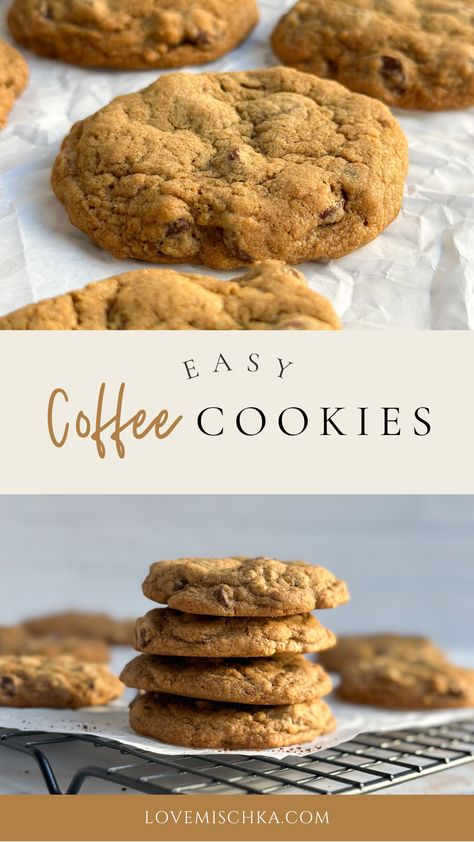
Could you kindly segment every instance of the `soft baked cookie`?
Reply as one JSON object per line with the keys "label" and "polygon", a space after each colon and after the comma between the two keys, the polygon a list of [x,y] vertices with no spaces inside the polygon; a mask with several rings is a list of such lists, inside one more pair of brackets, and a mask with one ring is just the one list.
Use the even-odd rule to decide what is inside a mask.
{"label": "soft baked cookie", "polygon": [[114,618],[104,613],[97,613],[82,611],[66,611],[28,619],[23,624],[24,628],[35,635],[53,635],[59,637],[67,637],[72,636],[80,638],[90,638],[99,639],[113,645],[133,645],[135,621],[131,620],[122,620]]}
{"label": "soft baked cookie", "polygon": [[222,281],[212,277],[158,268],[133,271],[91,284],[83,289],[31,305],[0,319],[0,330],[278,330],[296,329],[307,330],[325,330],[340,329],[342,325],[330,302],[307,286],[304,276],[296,270],[278,261],[267,260],[255,266],[237,279]]}
{"label": "soft baked cookie", "polygon": [[104,704],[118,697],[122,692],[123,686],[117,677],[112,674],[105,665],[94,663],[83,663],[70,656],[60,656],[52,658],[44,656],[25,656],[5,655],[0,658],[0,706],[25,707],[77,708]]}
{"label": "soft baked cookie", "polygon": [[231,617],[236,616],[246,617],[259,616],[269,617],[284,616],[310,611],[316,608],[331,608],[349,600],[347,585],[323,567],[311,565],[301,561],[285,562],[264,557],[231,557],[227,558],[186,558],[156,562],[151,565],[149,573],[142,586],[144,595],[158,603],[166,603],[172,608],[189,613]]}
{"label": "soft baked cookie", "polygon": [[56,58],[79,65],[128,69],[174,68],[213,61],[231,50],[247,37],[257,22],[258,14],[255,0],[129,0],[14,0],[8,16],[9,29],[18,41],[41,55]]}
{"label": "soft baked cookie", "polygon": [[234,268],[270,257],[293,263],[343,256],[375,238],[399,213],[407,167],[407,143],[399,124],[382,102],[352,93],[335,83],[286,67],[236,73],[165,75],[143,91],[120,97],[71,129],[53,166],[52,184],[72,223],[117,258],[137,258],[152,262],[204,264],[216,268]]}
{"label": "soft baked cookie", "polygon": [[319,665],[311,662],[302,655],[282,655],[270,658],[245,658],[241,659],[223,658],[183,658],[140,655],[126,665],[119,678],[126,686],[151,692],[161,692],[176,695],[209,700],[262,705],[294,704],[320,698],[331,692],[332,685],[328,675]]}
{"label": "soft baked cookie", "polygon": [[201,748],[244,749],[260,749],[305,743],[334,729],[335,721],[326,703],[320,700],[291,705],[282,705],[265,707],[198,700],[165,694],[145,693],[134,700],[130,707],[130,723],[133,729],[139,733],[171,744]]}
{"label": "soft baked cookie", "polygon": [[354,661],[367,660],[379,656],[386,656],[409,662],[423,660],[443,661],[447,658],[438,646],[426,637],[415,635],[405,635],[389,633],[379,633],[381,634],[347,635],[338,636],[336,645],[328,651],[322,652],[318,659],[329,671],[339,672]]}
{"label": "soft baked cookie", "polygon": [[50,657],[61,655],[73,655],[77,660],[100,663],[106,663],[109,659],[109,648],[103,640],[95,639],[83,639],[75,637],[57,637],[53,635],[38,635],[30,633],[22,625],[12,627],[0,627],[0,655],[10,654],[15,655],[42,655]]}
{"label": "soft baked cookie", "polygon": [[341,674],[341,683],[338,688],[338,695],[345,700],[358,703],[384,707],[414,709],[447,708],[474,706],[474,670],[461,668],[442,661],[436,662],[425,660],[406,662],[393,658],[380,656],[346,665]]}
{"label": "soft baked cookie", "polygon": [[333,646],[336,641],[334,633],[320,624],[315,616],[308,613],[276,618],[258,617],[218,617],[183,613],[167,608],[156,608],[137,620],[135,647],[138,651],[159,655],[186,656],[213,658],[218,657],[259,657],[285,653],[300,653],[315,652]]}
{"label": "soft baked cookie", "polygon": [[352,90],[375,97],[392,106],[431,110],[459,108],[474,106],[474,0],[336,0],[300,0],[278,23],[271,37],[272,48],[282,62],[298,69],[337,80]]}
{"label": "soft baked cookie", "polygon": [[13,106],[16,98],[20,95],[26,86],[28,81],[29,75],[28,65],[20,53],[8,43],[0,38],[0,130],[6,123],[7,117]]}

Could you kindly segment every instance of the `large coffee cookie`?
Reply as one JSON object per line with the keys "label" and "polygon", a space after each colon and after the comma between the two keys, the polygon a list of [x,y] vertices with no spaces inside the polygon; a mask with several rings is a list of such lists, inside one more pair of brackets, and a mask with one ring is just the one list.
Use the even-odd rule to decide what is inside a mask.
{"label": "large coffee cookie", "polygon": [[186,656],[211,658],[222,657],[242,657],[246,658],[268,656],[285,653],[298,653],[315,652],[334,645],[336,639],[334,634],[319,623],[314,615],[304,614],[273,618],[261,617],[221,617],[182,613],[168,608],[156,608],[137,620],[135,648],[139,651],[159,655]]}
{"label": "large coffee cookie", "polygon": [[120,677],[126,686],[151,692],[161,692],[176,695],[209,700],[262,705],[292,704],[314,700],[328,694],[332,687],[329,677],[320,666],[307,660],[301,655],[283,655],[271,658],[240,659],[222,658],[181,658],[140,655],[127,664]]}
{"label": "large coffee cookie", "polygon": [[272,47],[281,61],[300,70],[337,80],[352,90],[373,96],[393,106],[430,110],[460,108],[474,105],[474,0],[340,0],[300,0],[279,22],[272,36]]}
{"label": "large coffee cookie", "polygon": [[19,96],[26,86],[28,81],[29,75],[28,65],[19,52],[7,42],[0,38],[0,129],[6,124],[7,117],[13,106],[16,98]]}
{"label": "large coffee cookie", "polygon": [[52,185],[74,224],[117,258],[137,258],[152,262],[205,264],[217,268],[231,268],[272,257],[291,263],[342,256],[372,240],[396,217],[400,208],[407,167],[407,143],[396,120],[382,103],[350,92],[337,84],[284,67],[239,73],[205,74],[174,74],[163,76],[145,90],[118,98],[92,116],[74,126],[64,141],[53,170]]}
{"label": "large coffee cookie", "polygon": [[308,287],[302,273],[277,261],[266,261],[257,265],[240,277],[231,281],[221,281],[211,277],[159,268],[133,271],[91,284],[83,289],[28,306],[10,315],[0,318],[0,330],[274,330],[298,329],[307,330],[325,330],[338,329],[342,326],[330,302]]}
{"label": "large coffee cookie", "polygon": [[264,617],[285,616],[310,611],[316,608],[331,608],[347,601],[349,597],[346,584],[323,567],[310,565],[300,561],[286,563],[281,561],[264,557],[232,557],[228,558],[188,558],[157,562],[151,565],[149,573],[143,584],[143,593],[154,601],[167,604],[172,608],[192,614],[203,614],[219,616]]}
{"label": "large coffee cookie", "polygon": [[346,665],[341,674],[341,683],[338,689],[339,696],[347,701],[384,707],[413,709],[450,708],[469,706],[474,706],[474,670],[461,668],[445,662],[419,661],[406,662],[393,658],[380,656]]}
{"label": "large coffee cookie", "polygon": [[422,636],[384,633],[380,634],[354,635],[338,636],[336,646],[325,652],[321,652],[318,660],[330,671],[338,672],[355,661],[366,660],[380,656],[385,656],[411,662],[422,660],[444,661],[445,656],[441,649],[430,640]]}
{"label": "large coffee cookie", "polygon": [[335,721],[326,703],[320,700],[298,704],[262,707],[196,700],[164,694],[145,693],[134,700],[130,708],[130,724],[138,733],[172,744],[201,748],[244,749],[260,749],[306,743],[334,729]]}
{"label": "large coffee cookie", "polygon": [[21,626],[14,626],[10,627],[0,627],[0,655],[39,655],[53,657],[60,655],[71,655],[80,661],[103,663],[109,661],[109,649],[104,641],[95,639],[84,639],[73,637],[57,637],[53,635],[36,635],[29,632]]}
{"label": "large coffee cookie", "polygon": [[255,0],[129,0],[15,0],[7,17],[11,32],[19,42],[40,54],[84,66],[113,67],[128,69],[144,69],[174,67],[199,64],[217,59],[232,49],[248,35],[259,19]]}
{"label": "large coffee cookie", "polygon": [[93,638],[102,640],[113,645],[133,645],[135,621],[117,619],[103,613],[96,613],[84,611],[65,611],[26,620],[23,624],[24,628],[35,635],[53,635],[59,637]]}
{"label": "large coffee cookie", "polygon": [[68,656],[50,658],[43,656],[5,656],[0,657],[0,705],[19,707],[77,708],[104,704],[119,696],[124,688],[121,682],[103,664],[82,663],[75,658]]}

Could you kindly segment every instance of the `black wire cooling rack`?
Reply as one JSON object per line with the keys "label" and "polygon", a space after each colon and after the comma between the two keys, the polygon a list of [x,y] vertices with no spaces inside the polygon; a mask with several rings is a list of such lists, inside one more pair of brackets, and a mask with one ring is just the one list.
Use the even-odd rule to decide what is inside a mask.
{"label": "black wire cooling rack", "polygon": [[[288,755],[282,759],[234,754],[192,755],[160,755],[135,749],[114,741],[98,738],[88,734],[73,736],[40,732],[0,731],[0,747],[24,753],[35,759],[40,769],[48,792],[52,794],[78,794],[89,779],[106,781],[128,791],[152,794],[339,794],[367,793],[474,760],[474,721],[470,720],[429,728],[365,734],[330,749],[304,756]],[[51,760],[52,748],[68,744],[87,743],[96,749],[97,762],[77,768],[68,786],[61,788]],[[104,748],[108,760],[104,764]]]}

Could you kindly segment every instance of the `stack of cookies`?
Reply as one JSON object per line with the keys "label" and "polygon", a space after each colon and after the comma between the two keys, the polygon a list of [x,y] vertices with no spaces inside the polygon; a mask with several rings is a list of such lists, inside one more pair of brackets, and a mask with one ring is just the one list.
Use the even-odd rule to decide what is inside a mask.
{"label": "stack of cookies", "polygon": [[331,691],[330,679],[321,665],[305,660],[303,653],[325,650],[336,643],[335,635],[309,613],[314,609],[335,607],[349,599],[346,585],[326,569],[301,562],[286,563],[265,557],[251,558],[233,557],[229,558],[193,558],[158,562],[152,565],[143,585],[143,592],[149,599],[169,606],[154,609],[138,620],[136,626],[136,648],[141,654],[124,667],[120,680],[141,692],[131,704],[130,723],[138,733],[169,743],[202,748],[259,749],[304,743],[332,730],[335,724],[330,709],[322,698]]}

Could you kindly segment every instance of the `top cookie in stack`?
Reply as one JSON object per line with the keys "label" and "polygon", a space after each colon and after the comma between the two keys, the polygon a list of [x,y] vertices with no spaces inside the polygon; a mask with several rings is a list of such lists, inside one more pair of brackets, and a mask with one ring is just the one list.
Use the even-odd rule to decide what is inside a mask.
{"label": "top cookie in stack", "polygon": [[310,741],[335,727],[331,711],[322,699],[331,689],[330,679],[320,665],[306,661],[301,653],[319,651],[334,645],[336,637],[307,612],[315,608],[333,607],[348,600],[347,586],[326,569],[299,562],[286,563],[263,557],[251,558],[234,557],[230,558],[190,558],[158,562],[152,565],[143,585],[144,594],[156,602],[167,603],[168,608],[156,608],[136,622],[136,647],[142,654],[125,667],[121,677],[125,684],[145,692],[131,704],[131,725],[140,733],[168,742],[205,748],[249,749],[275,747]]}

